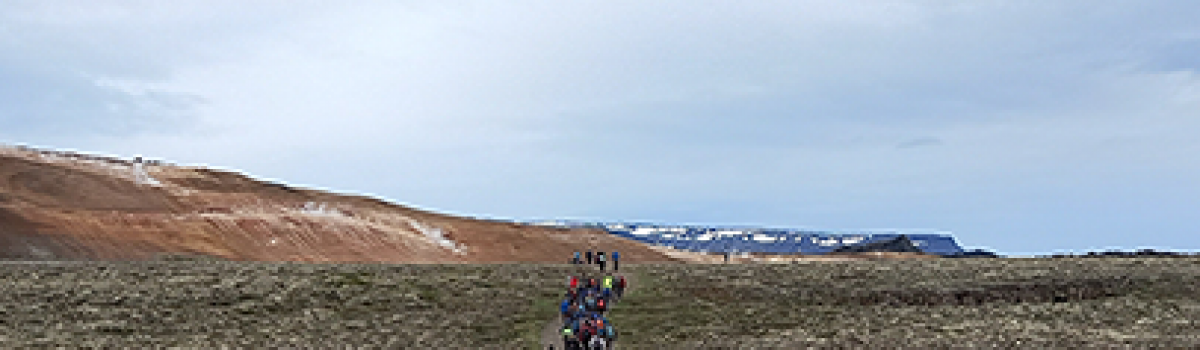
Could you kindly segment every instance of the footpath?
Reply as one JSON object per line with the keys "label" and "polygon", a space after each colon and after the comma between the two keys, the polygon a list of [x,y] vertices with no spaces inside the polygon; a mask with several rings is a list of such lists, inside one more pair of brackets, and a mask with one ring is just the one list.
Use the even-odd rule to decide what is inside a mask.
{"label": "footpath", "polygon": [[[560,299],[555,302],[556,316],[546,322],[541,331],[540,340],[541,349],[571,349],[563,340],[564,321],[557,311],[562,300]],[[598,282],[605,276],[612,276],[616,278],[622,276],[626,279],[627,288],[622,292],[625,297],[632,291],[636,290],[639,285],[636,274],[625,271],[614,271],[610,269],[601,272],[597,267],[581,264],[577,272],[573,273],[573,276],[579,278],[579,284],[584,285],[588,279],[595,278]],[[600,314],[606,317],[608,311],[620,304],[618,298],[614,298],[609,306]],[[608,344],[610,345],[604,349],[617,349],[620,340]],[[619,325],[613,325],[615,332],[619,337],[620,330],[615,328]],[[583,345],[574,349],[592,349]],[[564,276],[564,281],[568,281],[570,276]]]}

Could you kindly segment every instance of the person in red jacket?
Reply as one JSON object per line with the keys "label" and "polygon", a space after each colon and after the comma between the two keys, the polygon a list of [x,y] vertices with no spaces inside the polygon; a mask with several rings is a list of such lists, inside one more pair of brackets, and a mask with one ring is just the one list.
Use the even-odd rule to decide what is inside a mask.
{"label": "person in red jacket", "polygon": [[615,291],[618,299],[621,298],[626,287],[626,279],[622,276],[618,276],[615,285]]}
{"label": "person in red jacket", "polygon": [[590,322],[581,322],[580,328],[580,332],[578,333],[579,339],[581,343],[585,343],[589,341],[595,333],[594,325]]}

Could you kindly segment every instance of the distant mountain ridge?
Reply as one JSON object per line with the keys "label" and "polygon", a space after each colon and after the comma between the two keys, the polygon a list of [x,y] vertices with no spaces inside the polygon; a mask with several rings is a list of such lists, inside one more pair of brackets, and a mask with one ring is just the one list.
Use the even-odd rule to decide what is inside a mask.
{"label": "distant mountain ridge", "polygon": [[564,228],[581,228],[602,229],[611,234],[645,243],[698,252],[723,253],[827,254],[843,248],[888,241],[903,237],[923,253],[951,256],[965,253],[951,234],[932,230],[832,230],[767,228],[740,226],[698,225],[678,225],[657,223],[607,222],[564,220],[541,220],[525,222],[534,225]]}

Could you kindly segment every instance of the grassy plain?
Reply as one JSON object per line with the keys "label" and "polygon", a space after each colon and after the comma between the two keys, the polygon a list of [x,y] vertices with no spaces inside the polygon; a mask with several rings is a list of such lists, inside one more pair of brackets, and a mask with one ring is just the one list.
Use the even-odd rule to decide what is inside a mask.
{"label": "grassy plain", "polygon": [[975,347],[1068,348],[1114,346],[1195,348],[1200,346],[1200,257],[1164,257],[1156,258],[944,259],[921,261],[867,261],[807,263],[772,265],[643,265],[632,268],[646,285],[623,301],[621,309],[613,313],[613,323],[622,327],[622,342],[637,348],[674,348],[931,347]]}
{"label": "grassy plain", "polygon": [[[637,274],[638,288],[609,313],[621,336],[621,349],[665,348],[932,347],[1006,346],[1027,348],[1120,346],[1200,348],[1200,257],[1135,258],[985,259],[946,259],[927,261],[864,261],[747,265],[622,265],[622,273]],[[537,348],[539,332],[553,316],[567,276],[586,270],[567,265],[500,264],[488,265],[377,265],[256,263],[213,261],[162,261],[131,263],[0,263],[0,347],[64,346],[69,347],[177,346],[208,348],[222,346],[244,347]]]}

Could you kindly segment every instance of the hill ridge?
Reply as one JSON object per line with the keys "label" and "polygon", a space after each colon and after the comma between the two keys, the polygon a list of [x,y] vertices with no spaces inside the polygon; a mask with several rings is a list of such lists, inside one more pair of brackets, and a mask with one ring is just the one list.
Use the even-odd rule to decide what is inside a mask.
{"label": "hill ridge", "polygon": [[488,262],[565,262],[572,252],[591,246],[606,249],[620,249],[629,261],[673,261],[641,244],[596,230],[556,228],[477,219],[417,209],[369,196],[303,188],[255,178],[237,171],[197,166],[183,166],[156,160],[121,158],[17,146],[0,148],[0,259],[143,260],[164,253],[192,253],[234,260],[332,262],[414,262],[439,263]]}

